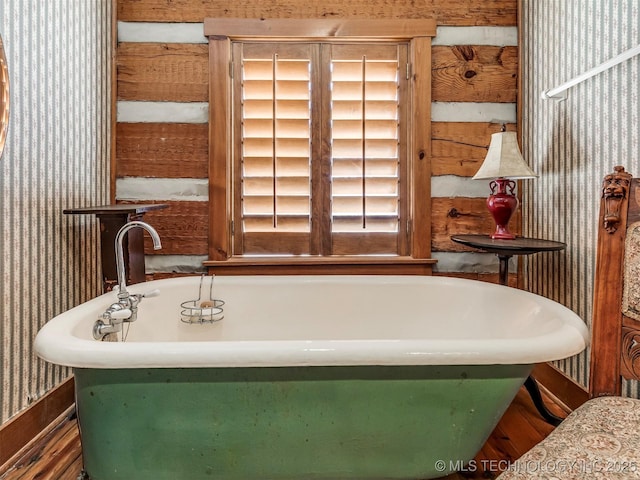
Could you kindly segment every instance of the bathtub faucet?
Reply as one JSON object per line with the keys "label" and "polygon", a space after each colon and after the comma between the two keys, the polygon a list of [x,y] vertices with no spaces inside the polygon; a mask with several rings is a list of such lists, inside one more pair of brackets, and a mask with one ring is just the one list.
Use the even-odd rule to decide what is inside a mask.
{"label": "bathtub faucet", "polygon": [[157,232],[153,227],[146,223],[141,221],[130,221],[123,226],[118,232],[115,239],[116,261],[118,280],[117,302],[112,304],[99,318],[94,325],[93,334],[95,339],[102,340],[106,335],[121,331],[123,322],[134,322],[137,318],[137,312],[138,306],[143,298],[157,296],[160,291],[156,290],[141,294],[130,294],[126,287],[126,277],[124,261],[124,251],[123,244],[125,234],[130,230],[137,227],[145,229],[152,237],[154,249],[157,250],[161,248],[161,243],[160,238]]}
{"label": "bathtub faucet", "polygon": [[146,223],[141,221],[130,221],[123,226],[118,232],[115,239],[116,261],[118,281],[118,300],[130,298],[130,295],[126,288],[126,275],[125,271],[123,247],[124,235],[130,230],[137,227],[145,229],[150,235],[152,237],[154,250],[162,249],[160,238],[157,232],[153,227]]}

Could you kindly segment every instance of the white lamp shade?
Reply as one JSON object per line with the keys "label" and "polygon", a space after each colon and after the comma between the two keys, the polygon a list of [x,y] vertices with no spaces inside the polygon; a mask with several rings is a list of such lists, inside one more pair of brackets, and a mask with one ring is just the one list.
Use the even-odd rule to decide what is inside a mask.
{"label": "white lamp shade", "polygon": [[535,173],[526,163],[519,149],[516,132],[500,132],[492,134],[491,142],[485,160],[473,179],[490,179],[502,177],[506,178],[517,179],[534,178],[538,176]]}

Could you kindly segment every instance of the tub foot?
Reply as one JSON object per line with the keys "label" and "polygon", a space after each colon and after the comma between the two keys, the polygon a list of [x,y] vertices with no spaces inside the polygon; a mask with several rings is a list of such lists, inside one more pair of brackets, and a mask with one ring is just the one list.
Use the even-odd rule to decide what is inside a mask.
{"label": "tub foot", "polygon": [[536,408],[542,417],[550,424],[556,426],[562,422],[563,418],[558,417],[549,411],[544,403],[537,383],[533,377],[531,375],[525,380],[524,385],[528,392]]}
{"label": "tub foot", "polygon": [[89,474],[84,470],[82,470],[79,474],[76,480],[91,480]]}

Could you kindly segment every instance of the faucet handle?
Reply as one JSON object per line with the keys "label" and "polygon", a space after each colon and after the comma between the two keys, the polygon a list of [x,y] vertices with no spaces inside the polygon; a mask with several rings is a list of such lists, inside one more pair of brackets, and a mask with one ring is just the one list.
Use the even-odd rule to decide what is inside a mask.
{"label": "faucet handle", "polygon": [[144,298],[146,298],[155,297],[160,295],[160,291],[159,289],[155,289],[147,292],[137,294],[133,294],[129,296],[131,303],[132,307],[137,307],[138,303]]}
{"label": "faucet handle", "polygon": [[142,297],[145,298],[149,298],[159,296],[161,292],[160,291],[159,289],[155,289],[151,290],[142,294]]}
{"label": "faucet handle", "polygon": [[124,320],[128,319],[132,316],[132,312],[131,310],[127,308],[123,308],[118,310],[112,311],[109,315],[111,319],[119,319]]}

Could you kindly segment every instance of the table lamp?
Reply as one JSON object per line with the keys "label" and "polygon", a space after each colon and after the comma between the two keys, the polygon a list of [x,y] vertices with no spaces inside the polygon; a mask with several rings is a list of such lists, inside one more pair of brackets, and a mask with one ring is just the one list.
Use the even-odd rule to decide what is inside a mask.
{"label": "table lamp", "polygon": [[508,230],[508,222],[520,203],[514,194],[516,185],[514,180],[538,177],[525,162],[519,149],[516,132],[501,131],[493,134],[485,160],[473,179],[495,179],[490,182],[491,193],[487,199],[487,207],[496,224],[496,231],[491,235],[491,239],[516,239],[515,235]]}

